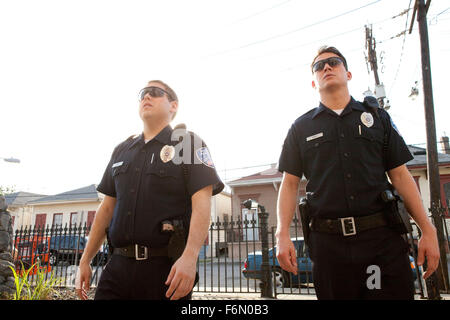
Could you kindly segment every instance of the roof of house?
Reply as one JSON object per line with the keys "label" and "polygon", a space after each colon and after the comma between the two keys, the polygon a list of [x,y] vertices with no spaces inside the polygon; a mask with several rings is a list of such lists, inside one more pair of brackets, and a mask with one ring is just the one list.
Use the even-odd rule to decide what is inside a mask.
{"label": "roof of house", "polygon": [[281,181],[283,175],[278,169],[274,163],[272,167],[263,171],[247,176],[228,182],[226,183],[230,186],[233,186],[247,184],[260,184],[277,182]]}
{"label": "roof of house", "polygon": [[[234,186],[238,186],[256,184],[267,184],[281,181],[283,174],[279,172],[276,165],[272,164],[271,168],[263,171],[228,182],[227,184],[232,187]],[[409,150],[414,157],[415,158],[405,164],[409,167],[415,166],[426,166],[427,160],[426,149],[424,148],[408,145]],[[438,153],[438,157],[439,165],[443,165],[450,164],[450,154]]]}
{"label": "roof of house", "polygon": [[48,195],[44,195],[26,192],[19,191],[19,192],[12,193],[4,195],[6,202],[7,206],[21,206],[25,205],[30,201],[36,200],[47,196]]}
{"label": "roof of house", "polygon": [[[410,145],[408,145],[408,147],[411,153],[414,157],[411,161],[407,162],[406,166],[426,166],[427,164],[427,158],[426,149],[424,148],[419,147]],[[449,164],[450,166],[450,154],[438,153],[438,161],[439,165],[444,165]]]}
{"label": "roof of house", "polygon": [[54,195],[43,197],[39,199],[28,202],[29,205],[35,205],[44,204],[55,202],[55,203],[66,202],[89,201],[96,201],[100,200],[99,195],[96,189],[96,185],[93,184],[88,186]]}

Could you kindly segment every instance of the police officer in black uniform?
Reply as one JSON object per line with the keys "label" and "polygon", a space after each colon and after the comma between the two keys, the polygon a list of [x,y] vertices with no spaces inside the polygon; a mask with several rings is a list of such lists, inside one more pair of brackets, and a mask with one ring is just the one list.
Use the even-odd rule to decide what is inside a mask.
{"label": "police officer in black uniform", "polygon": [[207,235],[209,225],[211,196],[220,192],[224,186],[217,174],[208,149],[201,139],[196,135],[183,129],[173,130],[169,124],[178,110],[178,99],[174,91],[161,80],[150,81],[140,93],[140,102],[139,113],[144,125],[143,133],[129,138],[116,147],[97,190],[105,195],[94,220],[87,246],[81,259],[77,282],[77,292],[81,299],[86,299],[92,271],[89,265],[107,235],[112,248],[112,256],[102,273],[94,299],[150,299],[154,300],[173,299],[190,299],[196,276],[196,264],[199,251]]}
{"label": "police officer in black uniform", "polygon": [[[299,117],[291,127],[285,140],[279,162],[279,171],[284,173],[278,200],[277,256],[282,268],[290,272],[297,273],[296,253],[290,237],[289,228],[295,211],[299,181],[304,174],[307,181],[307,201],[311,220],[308,244],[313,265],[313,278],[318,299],[414,299],[413,279],[407,252],[408,248],[400,233],[394,230],[389,222],[391,209],[382,198],[382,193],[390,188],[386,171],[393,186],[403,198],[405,205],[423,233],[419,243],[418,265],[422,265],[426,256],[428,264],[425,279],[438,267],[439,253],[435,228],[427,217],[416,185],[405,165],[412,157],[403,139],[399,134],[387,112],[372,103],[360,103],[350,96],[347,83],[352,78],[343,55],[335,47],[321,47],[312,64],[313,81],[312,85],[319,93],[321,102],[318,107]],[[378,281],[371,276],[379,276]]]}

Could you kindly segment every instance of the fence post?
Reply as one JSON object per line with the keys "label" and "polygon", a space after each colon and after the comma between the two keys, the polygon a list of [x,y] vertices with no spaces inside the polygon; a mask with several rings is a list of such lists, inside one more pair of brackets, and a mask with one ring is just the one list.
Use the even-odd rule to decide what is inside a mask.
{"label": "fence post", "polygon": [[259,210],[258,215],[261,229],[262,259],[262,263],[261,267],[262,271],[261,294],[261,297],[266,298],[273,298],[272,284],[271,269],[269,263],[269,255],[268,250],[269,252],[268,229],[268,214],[263,206],[258,205]]}

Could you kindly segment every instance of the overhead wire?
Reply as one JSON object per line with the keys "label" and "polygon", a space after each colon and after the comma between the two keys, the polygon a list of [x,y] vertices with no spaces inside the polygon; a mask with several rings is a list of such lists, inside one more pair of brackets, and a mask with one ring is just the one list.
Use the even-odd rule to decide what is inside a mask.
{"label": "overhead wire", "polygon": [[281,3],[279,3],[268,8],[258,12],[245,17],[240,19],[236,20],[233,24],[239,23],[246,20],[250,19],[254,17],[265,13],[271,10],[275,9],[292,1],[293,0],[288,0]]}
{"label": "overhead wire", "polygon": [[411,9],[411,6],[412,0],[410,0],[408,8],[405,26],[405,30],[402,32],[403,36],[402,48],[401,49],[400,60],[397,66],[397,69],[395,74],[394,79],[392,83],[388,94],[389,97],[391,93],[396,81],[400,68],[401,65],[404,52],[405,43],[408,25],[409,17],[409,13]]}
{"label": "overhead wire", "polygon": [[380,2],[381,0],[377,0],[370,3],[364,5],[360,7],[350,10],[329,18],[312,23],[290,31],[279,34],[260,40],[248,43],[244,45],[227,50],[217,53],[209,55],[208,57],[222,55],[231,52],[239,50],[259,44],[263,43],[286,36],[312,27],[335,19],[349,14]]}

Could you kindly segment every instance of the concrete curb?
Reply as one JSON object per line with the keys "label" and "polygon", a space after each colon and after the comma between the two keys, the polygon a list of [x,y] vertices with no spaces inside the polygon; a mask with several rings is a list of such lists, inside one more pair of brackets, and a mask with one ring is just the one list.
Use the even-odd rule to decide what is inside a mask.
{"label": "concrete curb", "polygon": [[[315,294],[278,294],[276,299],[262,298],[260,293],[219,293],[214,292],[212,293],[194,292],[192,296],[192,300],[276,300],[313,300],[317,300]],[[442,300],[450,300],[450,294],[441,294]],[[415,300],[422,301],[429,301],[426,299],[421,299],[420,295],[415,295]]]}

